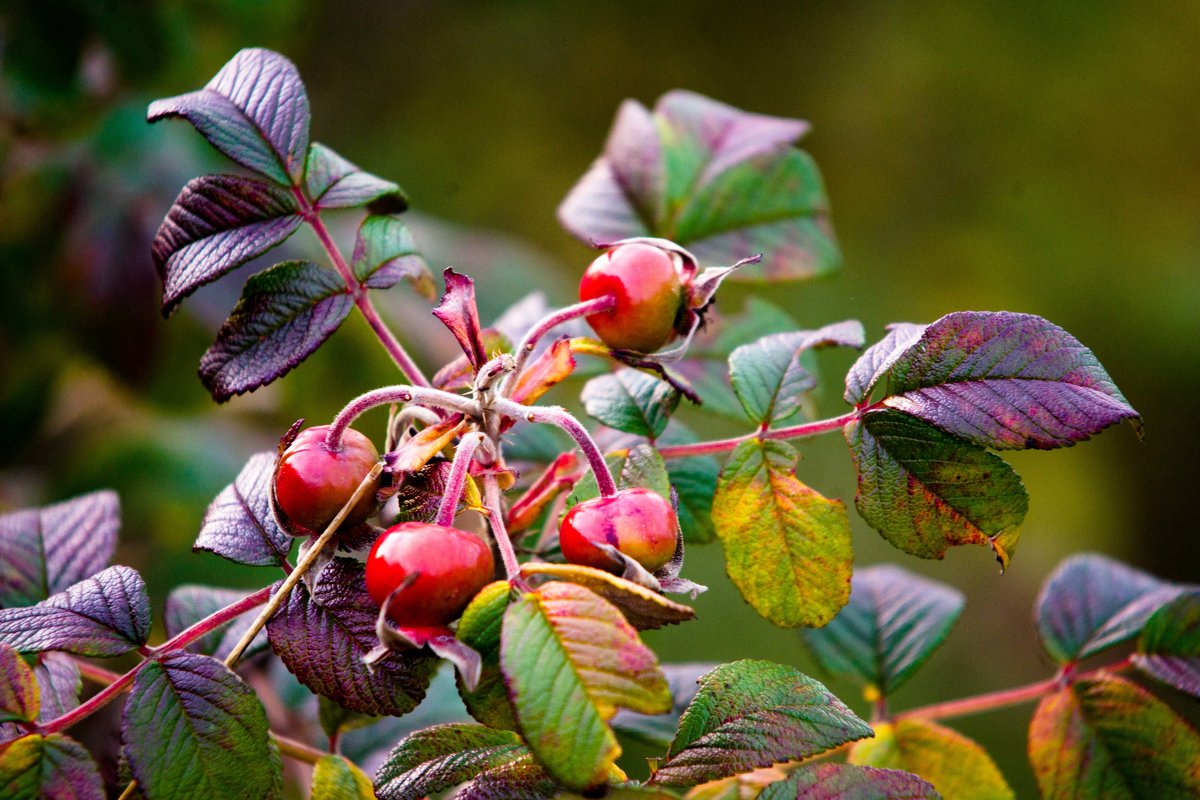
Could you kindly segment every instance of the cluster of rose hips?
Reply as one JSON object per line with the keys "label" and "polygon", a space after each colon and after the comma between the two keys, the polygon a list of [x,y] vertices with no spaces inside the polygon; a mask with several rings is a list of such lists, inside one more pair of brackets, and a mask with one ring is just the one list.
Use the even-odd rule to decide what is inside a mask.
{"label": "cluster of rose hips", "polygon": [[[442,628],[458,618],[474,596],[495,577],[495,561],[490,546],[478,535],[445,525],[422,522],[402,522],[382,532],[367,557],[365,578],[368,595],[400,628]],[[585,316],[598,337],[612,350],[651,354],[688,329],[690,279],[695,267],[673,250],[641,241],[614,246],[590,264],[580,283],[581,301],[613,297],[611,308]],[[651,573],[669,563],[677,548],[678,520],[671,502],[651,490],[631,488],[578,503],[563,516],[559,532],[560,549],[567,562],[622,574],[626,556]],[[381,457],[370,439],[347,426],[334,447],[329,442],[329,425],[302,430],[279,458],[274,485],[275,504],[291,531],[314,536],[323,531],[346,505]],[[376,487],[371,488],[345,513],[340,530],[362,524],[379,509]]]}

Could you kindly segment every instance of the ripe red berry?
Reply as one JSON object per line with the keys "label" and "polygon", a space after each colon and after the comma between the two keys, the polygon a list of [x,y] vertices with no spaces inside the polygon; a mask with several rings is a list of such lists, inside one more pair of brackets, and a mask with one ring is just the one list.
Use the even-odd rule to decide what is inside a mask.
{"label": "ripe red berry", "polygon": [[675,552],[678,524],[675,512],[670,503],[659,494],[643,488],[624,489],[609,497],[599,497],[577,504],[564,516],[559,533],[560,545],[564,556],[569,562],[617,573],[622,567],[594,544],[599,543],[610,545],[639,563],[648,571],[654,572],[669,562]]}
{"label": "ripe red berry", "polygon": [[395,594],[388,607],[389,616],[401,627],[420,627],[443,626],[458,618],[475,595],[494,578],[494,561],[490,548],[480,537],[455,528],[420,522],[405,522],[387,529],[373,546],[366,563],[365,577],[368,594],[380,608],[411,573],[420,573],[412,583]]}
{"label": "ripe red berry", "polygon": [[[275,478],[275,494],[277,505],[293,524],[316,533],[322,532],[348,500],[379,459],[375,446],[366,436],[352,429],[345,429],[338,448],[332,450],[324,443],[329,426],[317,426],[302,430],[280,459]],[[343,527],[350,527],[365,521],[377,508],[376,492],[373,486],[357,502],[344,521]]]}
{"label": "ripe red berry", "polygon": [[675,335],[675,322],[683,301],[681,280],[673,256],[667,251],[649,244],[631,243],[614,247],[592,262],[583,275],[580,285],[580,299],[584,301],[611,294],[617,299],[613,309],[586,316],[586,320],[601,340],[611,348],[651,353],[668,343]]}

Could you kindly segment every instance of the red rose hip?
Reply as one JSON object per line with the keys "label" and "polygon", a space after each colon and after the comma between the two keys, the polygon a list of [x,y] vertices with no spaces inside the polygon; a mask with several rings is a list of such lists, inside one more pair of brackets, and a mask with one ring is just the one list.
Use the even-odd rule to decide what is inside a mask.
{"label": "red rose hip", "polygon": [[611,348],[651,353],[668,343],[675,336],[675,322],[683,301],[683,291],[674,256],[666,250],[645,243],[631,243],[614,247],[592,262],[583,275],[580,285],[580,300],[585,301],[608,295],[614,296],[616,303],[611,309],[586,316],[586,320],[601,340]]}
{"label": "red rose hip", "polygon": [[372,600],[381,608],[395,589],[414,573],[419,573],[412,583],[395,594],[388,607],[388,616],[401,627],[425,627],[444,626],[458,618],[475,595],[493,579],[495,567],[491,549],[480,537],[451,527],[419,522],[405,522],[389,528],[377,540],[368,557],[365,572],[366,588]]}
{"label": "red rose hip", "polygon": [[[349,499],[379,459],[378,451],[368,437],[350,428],[344,429],[339,446],[334,450],[326,446],[327,426],[317,426],[302,430],[281,457],[275,476],[275,496],[278,507],[292,523],[315,533],[322,532]],[[343,523],[343,527],[350,527],[365,521],[377,508],[376,487],[370,487],[352,508]]]}
{"label": "red rose hip", "polygon": [[642,488],[620,490],[610,497],[600,497],[579,503],[565,515],[559,530],[560,545],[564,556],[569,562],[613,572],[621,572],[621,565],[594,544],[608,544],[636,561],[648,571],[654,572],[669,562],[675,552],[678,528],[676,514],[670,503],[658,493]]}

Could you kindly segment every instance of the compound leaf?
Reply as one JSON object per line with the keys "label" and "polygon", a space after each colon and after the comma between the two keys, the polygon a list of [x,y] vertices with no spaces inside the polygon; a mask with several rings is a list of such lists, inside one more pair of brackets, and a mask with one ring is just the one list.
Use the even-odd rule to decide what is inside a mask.
{"label": "compound leaf", "polygon": [[653,783],[688,786],[730,776],[783,761],[802,759],[872,734],[869,727],[819,683],[791,667],[762,661],[743,660],[719,666],[700,679],[700,689],[680,719],[678,730],[664,760],[651,779]]}
{"label": "compound leaf", "polygon": [[1066,663],[1093,655],[1107,648],[1135,638],[1153,613],[1186,590],[1099,554],[1079,554],[1063,561],[1044,582],[1036,605],[1036,623],[1044,648],[1058,663]]}
{"label": "compound leaf", "polygon": [[[631,99],[621,105],[603,152],[558,208],[559,220],[570,233],[586,242],[610,242],[637,236],[659,236],[689,247],[703,262],[729,264],[758,252],[764,253],[763,266],[753,274],[775,280],[801,278],[834,270],[841,259],[828,221],[828,205],[820,174],[810,156],[792,146],[809,128],[806,122],[747,113],[691,92],[673,91],[659,98],[653,113]],[[748,277],[744,268],[734,277]]]}
{"label": "compound leaf", "polygon": [[0,610],[0,643],[7,643],[23,654],[54,650],[86,656],[103,657],[119,655],[144,645],[150,635],[150,605],[144,581],[135,570],[124,566],[113,566],[34,606]]}
{"label": "compound leaf", "polygon": [[1001,449],[1048,449],[1073,445],[1120,421],[1140,419],[1092,353],[1068,332],[1038,316],[1005,312],[955,312],[927,326],[921,337],[900,355],[891,366],[886,405],[925,420],[955,436],[983,446]]}
{"label": "compound leaf", "polygon": [[318,208],[345,208],[367,206],[371,214],[394,214],[403,212],[408,207],[407,199],[401,189],[396,184],[363,171],[358,167],[326,146],[315,142],[309,148],[305,172],[305,187],[312,204]]}
{"label": "compound leaf", "polygon": [[24,509],[0,515],[0,607],[27,606],[41,601],[102,570],[112,557],[120,524],[119,500],[115,492],[102,490],[36,509]]}
{"label": "compound leaf", "polygon": [[366,593],[363,563],[339,558],[332,561],[321,573],[313,595],[302,581],[267,624],[270,645],[299,682],[316,693],[330,698],[349,709],[371,715],[402,715],[414,709],[422,699],[438,661],[426,651],[394,652],[369,670],[361,659],[377,645],[375,626],[378,609]]}
{"label": "compound leaf", "polygon": [[[168,637],[172,637],[217,611],[246,598],[251,592],[238,590],[197,585],[182,585],[172,590],[168,596],[165,609],[164,621]],[[253,623],[260,610],[256,608],[242,614],[231,621],[207,633],[188,646],[192,651],[224,660],[230,653]],[[266,648],[268,643],[265,631],[259,631],[242,656],[248,657]]]}
{"label": "compound leaf", "polygon": [[798,480],[794,474],[797,452],[787,443],[757,439],[740,444],[722,470],[711,517],[725,550],[728,575],[745,598],[763,618],[784,627],[825,625],[848,600],[853,557],[848,516],[841,501],[827,499]]}
{"label": "compound leaf", "polygon": [[311,800],[376,800],[371,780],[361,769],[340,755],[331,754],[323,757],[316,764],[313,773]]}
{"label": "compound leaf", "polygon": [[106,796],[102,779],[90,754],[78,743],[66,736],[59,734],[44,735],[30,734],[0,746],[0,795],[8,800],[43,800],[47,798],[69,798],[73,800],[103,800]]}
{"label": "compound leaf", "polygon": [[278,264],[251,277],[244,286],[240,300],[217,334],[216,339],[201,359],[199,373],[202,382],[216,401],[221,402],[274,381],[298,365],[321,345],[340,325],[354,304],[340,276],[311,262],[290,261]]}
{"label": "compound leaf", "polygon": [[1133,800],[1140,798],[1179,800],[1200,796],[1200,735],[1167,705],[1137,685],[1114,675],[1080,681],[1041,700],[1031,722],[1029,736],[1029,757],[1043,797],[1047,800]]}
{"label": "compound leaf", "polygon": [[147,662],[135,678],[122,715],[123,754],[145,796],[163,800],[203,797],[215,800],[267,796],[273,784],[273,770],[266,768],[272,758],[269,746],[267,716],[254,691],[235,674],[214,658],[178,651]]}
{"label": "compound leaf", "polygon": [[236,54],[202,90],[155,101],[149,107],[147,117],[151,123],[167,117],[185,117],[213,146],[238,163],[283,185],[300,185],[308,149],[310,112],[306,92],[296,67],[284,56],[266,49],[248,48]]}
{"label": "compound leaf", "polygon": [[365,218],[358,230],[351,263],[356,278],[367,287],[373,289],[388,289],[403,279],[420,295],[431,300],[436,296],[433,278],[409,229],[398,218],[388,215],[372,215]]}
{"label": "compound leaf", "polygon": [[1017,538],[1017,529],[1027,511],[1028,497],[1018,476],[1003,460],[980,447],[955,438],[922,420],[894,411],[872,411],[846,426],[845,434],[858,475],[857,509],[864,520],[900,550],[924,558],[942,558],[949,547],[975,543],[991,547],[1006,567]]}
{"label": "compound leaf", "polygon": [[900,770],[914,774],[929,782],[945,800],[1014,800],[1015,795],[992,759],[976,742],[951,729],[927,721],[911,719],[875,725],[875,738],[856,742],[852,747],[848,759],[851,764]]}
{"label": "compound leaf", "polygon": [[909,323],[892,323],[886,327],[887,333],[881,340],[867,349],[852,366],[846,375],[844,399],[849,403],[857,405],[868,398],[880,379],[890,370],[892,366],[924,333],[926,326]]}
{"label": "compound leaf", "polygon": [[909,679],[945,639],[963,610],[964,598],[956,589],[927,579],[897,567],[884,565],[861,568],[854,573],[850,601],[826,627],[804,631],[804,637],[821,666],[833,674],[851,674],[887,695]]}
{"label": "compound leaf", "polygon": [[941,796],[929,783],[914,775],[901,771],[858,766],[850,764],[825,763],[802,767],[785,780],[767,786],[759,796],[759,800],[940,800]]}
{"label": "compound leaf", "polygon": [[209,175],[193,179],[182,189],[158,230],[152,249],[152,256],[163,286],[162,310],[168,314],[186,297],[197,289],[278,245],[291,236],[302,222],[296,200],[287,189],[255,179],[230,175]]}
{"label": "compound leaf", "polygon": [[1140,669],[1153,677],[1195,697],[1200,697],[1200,592],[1192,591],[1178,597],[1163,606],[1150,616],[1143,628],[1138,644],[1138,652],[1133,655],[1133,663]]}
{"label": "compound leaf", "polygon": [[375,790],[380,800],[417,800],[473,779],[481,773],[507,765],[529,755],[529,750],[515,733],[467,723],[453,723],[433,726],[409,735],[400,741],[389,754],[376,775]]}
{"label": "compound leaf", "polygon": [[32,722],[38,719],[40,706],[39,687],[32,668],[21,658],[17,651],[8,644],[0,643],[0,723],[11,722]]}
{"label": "compound leaf", "polygon": [[271,495],[276,463],[276,454],[263,451],[250,457],[233,483],[221,491],[208,507],[193,549],[212,552],[239,563],[255,566],[276,566],[282,564],[290,551],[291,539],[278,525],[271,508]]}
{"label": "compound leaf", "polygon": [[669,384],[639,370],[624,368],[615,372],[593,378],[585,384],[580,397],[588,414],[606,426],[628,433],[653,439],[661,435],[680,400],[680,393]]}

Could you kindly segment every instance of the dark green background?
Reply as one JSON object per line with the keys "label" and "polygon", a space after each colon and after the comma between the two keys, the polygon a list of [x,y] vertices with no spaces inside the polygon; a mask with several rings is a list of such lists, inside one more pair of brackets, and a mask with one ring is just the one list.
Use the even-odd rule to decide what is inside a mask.
{"label": "dark green background", "polygon": [[[1095,549],[1174,579],[1200,580],[1193,466],[1200,406],[1200,5],[1182,3],[556,3],[211,2],[207,3],[54,2],[6,5],[0,14],[4,72],[0,108],[0,509],[48,501],[104,485],[120,489],[127,519],[119,559],[145,569],[156,599],[180,581],[248,583],[272,577],[187,552],[205,505],[252,451],[268,446],[298,415],[324,421],[351,395],[396,378],[360,319],[353,319],[319,355],[277,386],[214,408],[194,376],[195,363],[236,296],[237,279],[202,293],[168,324],[157,315],[157,283],[145,247],[175,192],[192,175],[225,168],[183,124],[142,125],[146,100],[199,87],[242,45],[274,46],[295,60],[306,80],[314,112],[313,135],[371,171],[401,182],[421,216],[436,270],[450,263],[479,278],[485,320],[536,284],[564,303],[590,254],[555,223],[555,206],[601,147],[615,108],[627,96],[648,104],[669,88],[688,88],[752,111],[809,119],[815,127],[805,143],[824,171],[846,263],[842,274],[815,284],[773,287],[765,294],[807,328],[854,316],[876,337],[890,320],[928,321],[955,309],[1004,309],[1042,314],[1090,345],[1146,421],[1144,444],[1126,426],[1068,451],[1014,455],[1033,498],[1021,547],[1004,577],[982,549],[954,553],[941,563],[925,563],[893,551],[861,524],[854,533],[858,564],[890,560],[965,589],[968,609],[949,643],[893,702],[898,708],[1040,679],[1052,671],[1036,644],[1029,613],[1038,584],[1060,558]],[[713,588],[696,602],[701,621],[649,637],[666,661],[768,658],[810,667],[794,635],[759,621],[724,578],[718,545],[689,553],[690,574]],[[1023,747],[1028,707],[955,723],[990,748],[1021,798],[1034,793]],[[835,437],[806,444],[799,475],[826,494],[851,499],[854,478],[844,449]],[[450,353],[450,340],[411,299],[388,306],[419,357]],[[846,356],[830,356],[823,409],[836,414]],[[735,310],[753,288],[722,290],[720,309]]]}

